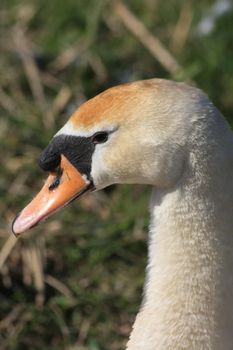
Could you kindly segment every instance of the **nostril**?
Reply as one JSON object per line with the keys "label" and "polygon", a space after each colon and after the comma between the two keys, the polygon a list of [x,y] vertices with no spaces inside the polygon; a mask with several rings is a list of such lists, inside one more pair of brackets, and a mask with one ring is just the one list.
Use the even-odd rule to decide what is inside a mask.
{"label": "nostril", "polygon": [[49,187],[50,192],[51,191],[58,187],[60,184],[61,179],[63,171],[60,166],[58,167],[54,170],[56,176],[55,176],[54,180]]}
{"label": "nostril", "polygon": [[51,191],[58,187],[60,183],[61,176],[59,175],[57,175],[54,180],[52,184],[49,186],[49,190]]}

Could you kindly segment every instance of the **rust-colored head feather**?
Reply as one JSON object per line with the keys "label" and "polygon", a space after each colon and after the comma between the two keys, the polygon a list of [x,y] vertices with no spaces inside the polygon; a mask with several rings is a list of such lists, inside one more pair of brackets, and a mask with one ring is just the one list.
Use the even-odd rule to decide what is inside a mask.
{"label": "rust-colored head feather", "polygon": [[159,88],[160,83],[160,79],[153,79],[129,83],[110,88],[91,99],[79,107],[79,109],[71,116],[70,121],[75,127],[84,128],[90,128],[103,121],[108,122],[120,121],[123,117],[125,119],[126,115],[132,116],[132,111],[137,105],[141,103],[153,92]]}

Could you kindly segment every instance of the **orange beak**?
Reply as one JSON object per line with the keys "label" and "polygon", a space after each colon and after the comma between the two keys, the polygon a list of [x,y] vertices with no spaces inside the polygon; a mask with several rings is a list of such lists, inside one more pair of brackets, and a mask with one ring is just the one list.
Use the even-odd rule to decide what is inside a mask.
{"label": "orange beak", "polygon": [[64,155],[61,155],[60,173],[50,173],[44,185],[41,190],[36,196],[16,217],[12,225],[12,230],[15,235],[17,235],[33,227],[46,219],[51,215],[67,205],[73,200],[91,188],[92,186],[91,182],[84,178],[72,164],[67,159]]}

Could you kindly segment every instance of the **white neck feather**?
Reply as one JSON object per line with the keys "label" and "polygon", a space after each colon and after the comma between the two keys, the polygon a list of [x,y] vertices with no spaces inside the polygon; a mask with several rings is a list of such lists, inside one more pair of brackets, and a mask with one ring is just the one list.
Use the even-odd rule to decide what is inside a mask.
{"label": "white neck feather", "polygon": [[[143,304],[137,318],[126,350],[229,350],[233,349],[233,213],[233,138],[231,132],[223,120],[217,116],[216,120],[209,121],[202,138],[198,133],[200,128],[196,130],[190,138],[189,145],[189,160],[185,167],[182,178],[175,188],[167,190],[153,190],[151,202],[151,217],[149,255],[149,259]],[[202,125],[201,130],[206,127]]]}

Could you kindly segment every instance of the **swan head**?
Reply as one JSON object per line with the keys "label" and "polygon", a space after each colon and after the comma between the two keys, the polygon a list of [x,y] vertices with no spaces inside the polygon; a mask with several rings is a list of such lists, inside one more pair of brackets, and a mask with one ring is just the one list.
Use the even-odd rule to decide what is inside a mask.
{"label": "swan head", "polygon": [[65,125],[57,133],[39,157],[39,164],[42,169],[51,173],[42,190],[34,199],[17,217],[13,224],[13,231],[17,234],[30,228],[46,218],[56,211],[87,190],[101,189],[115,183],[128,183],[149,184],[159,188],[166,188],[174,185],[182,175],[187,153],[187,142],[193,123],[194,115],[198,116],[201,103],[204,95],[198,90],[181,83],[176,83],[158,79],[154,79],[126,84],[111,88],[84,103],[71,117]]}

